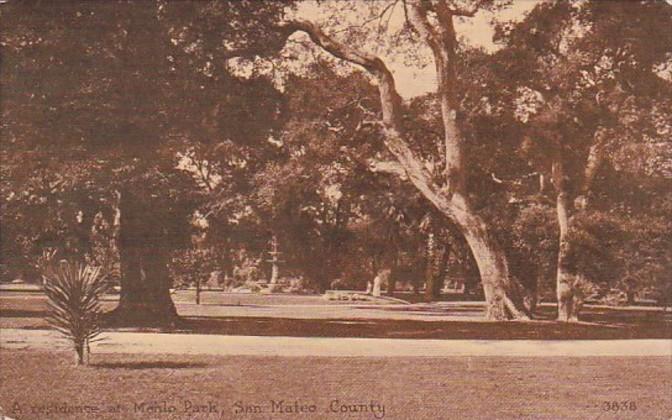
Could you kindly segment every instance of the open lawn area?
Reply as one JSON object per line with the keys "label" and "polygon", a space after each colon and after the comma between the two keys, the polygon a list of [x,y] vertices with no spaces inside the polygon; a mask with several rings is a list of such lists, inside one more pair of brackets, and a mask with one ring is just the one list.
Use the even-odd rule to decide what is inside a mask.
{"label": "open lawn area", "polygon": [[[178,312],[182,317],[180,324],[170,331],[187,333],[267,336],[322,337],[342,337],[468,339],[591,339],[672,338],[672,313],[648,308],[621,308],[585,307],[582,313],[582,322],[577,324],[558,323],[553,321],[555,308],[551,305],[539,307],[538,320],[533,322],[483,322],[483,306],[481,302],[443,302],[432,304],[421,303],[409,305],[398,304],[370,305],[361,303],[337,304],[326,301],[317,296],[234,294],[215,292],[203,293],[203,304],[195,305],[191,291],[181,291],[174,295]],[[47,329],[48,325],[44,319],[47,307],[46,298],[41,294],[3,292],[0,296],[0,328]],[[106,311],[116,307],[116,296],[107,296],[103,302]]]}
{"label": "open lawn area", "polygon": [[[73,368],[69,352],[52,352],[1,350],[0,355],[0,403],[6,414],[18,419],[89,419],[93,418],[126,419],[181,419],[185,418],[208,419],[342,419],[447,419],[468,418],[603,419],[608,418],[669,419],[672,414],[672,366],[668,358],[608,357],[559,358],[487,357],[413,358],[334,358],[171,356],[94,353],[90,367]],[[304,413],[293,413],[295,400],[306,409]],[[611,409],[611,402],[619,402],[619,411]],[[341,412],[356,408],[357,412]],[[75,412],[88,410],[89,414]]]}

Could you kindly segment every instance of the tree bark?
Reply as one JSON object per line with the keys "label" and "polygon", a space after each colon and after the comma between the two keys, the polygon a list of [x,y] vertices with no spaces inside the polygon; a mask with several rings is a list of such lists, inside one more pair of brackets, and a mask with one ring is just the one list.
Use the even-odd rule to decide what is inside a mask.
{"label": "tree bark", "polygon": [[535,314],[536,310],[539,299],[538,290],[538,284],[539,280],[537,277],[532,285],[532,288],[528,288],[526,296],[524,298],[524,303],[527,310],[530,314]]}
{"label": "tree bark", "polygon": [[558,321],[574,321],[578,319],[574,305],[575,290],[574,277],[570,272],[568,259],[570,244],[568,239],[569,223],[569,200],[565,191],[557,194],[557,202],[556,206],[559,226],[560,230],[559,239],[559,248],[557,264],[557,269],[556,290],[558,305]]}
{"label": "tree bark", "polygon": [[119,248],[121,271],[121,290],[119,304],[108,316],[109,320],[115,324],[144,325],[173,325],[178,318],[176,309],[170,295],[170,282],[167,264],[169,256],[166,246],[166,232],[155,210],[141,198],[125,191],[120,194],[119,212],[120,210]]}
{"label": "tree bark", "polygon": [[396,277],[398,276],[399,264],[399,251],[396,249],[395,254],[393,261],[392,267],[388,281],[387,289],[387,293],[389,296],[393,296],[396,288]]}
{"label": "tree bark", "polygon": [[473,254],[481,277],[486,303],[486,318],[495,320],[506,319],[512,317],[518,319],[528,319],[520,288],[509,275],[508,264],[503,250],[487,230],[484,223],[481,219],[467,214],[463,223],[460,227]]}
{"label": "tree bark", "polygon": [[556,205],[556,210],[559,229],[559,247],[557,263],[556,288],[557,301],[558,305],[558,320],[565,322],[573,322],[578,320],[578,306],[576,301],[580,298],[577,293],[577,279],[573,272],[569,258],[571,244],[569,239],[569,235],[571,220],[571,213],[573,209],[572,202],[567,186],[567,182],[563,163],[561,157],[557,157],[553,165],[553,176],[555,185],[557,190]]}
{"label": "tree bark", "polygon": [[434,288],[435,274],[434,270],[435,268],[436,250],[434,234],[430,232],[427,236],[425,259],[425,302],[431,302],[435,299]]}
{"label": "tree bark", "polygon": [[426,277],[425,300],[429,302],[436,300],[439,296],[444,284],[445,271],[448,253],[445,245],[437,241],[434,233],[429,233],[427,241],[427,258]]}
{"label": "tree bark", "polygon": [[[481,276],[487,303],[486,315],[487,319],[528,319],[519,288],[510,277],[504,251],[487,229],[485,223],[468,205],[464,188],[464,170],[462,166],[462,137],[456,125],[456,112],[454,66],[455,35],[451,16],[450,28],[444,28],[444,44],[437,43],[435,34],[430,34],[427,40],[435,55],[445,129],[445,184],[442,188],[434,180],[434,174],[430,173],[419,156],[411,149],[405,137],[402,121],[403,112],[400,97],[396,89],[393,75],[382,60],[375,55],[356,50],[327,36],[322,30],[311,22],[301,21],[291,21],[284,25],[287,37],[298,30],[308,34],[313,42],[335,57],[361,66],[377,79],[382,111],[382,126],[385,146],[403,168],[410,182],[447,218],[457,226],[466,239],[476,260]],[[419,27],[430,26],[414,13],[410,18]],[[417,11],[423,8],[415,2],[411,10]]]}
{"label": "tree bark", "polygon": [[583,171],[583,178],[576,197],[572,199],[568,185],[568,176],[564,167],[560,143],[556,144],[556,153],[552,168],[552,175],[557,194],[556,201],[556,208],[559,230],[559,247],[557,265],[556,289],[558,304],[558,320],[565,322],[577,322],[583,298],[580,286],[584,278],[577,273],[569,259],[571,248],[569,235],[574,217],[581,212],[586,211],[588,204],[588,197],[592,185],[603,158],[603,148],[610,134],[609,130],[599,127],[593,135],[593,141],[588,153]]}
{"label": "tree bark", "polygon": [[74,360],[75,366],[87,365],[86,364],[85,351],[85,347],[83,343],[79,343],[74,345]]}
{"label": "tree bark", "polygon": [[449,247],[445,241],[441,241],[441,242],[438,248],[438,253],[436,262],[435,275],[435,279],[433,283],[433,293],[435,298],[439,298],[441,291],[445,285],[446,269],[448,261],[450,251]]}

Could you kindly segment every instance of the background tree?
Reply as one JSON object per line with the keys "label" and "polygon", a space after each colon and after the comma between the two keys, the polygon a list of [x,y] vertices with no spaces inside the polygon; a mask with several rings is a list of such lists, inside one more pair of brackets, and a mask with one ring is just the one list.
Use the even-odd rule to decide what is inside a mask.
{"label": "background tree", "polygon": [[381,123],[384,144],[413,185],[447,218],[454,223],[465,237],[479,267],[487,302],[487,317],[495,319],[502,319],[507,317],[526,318],[519,289],[509,274],[508,265],[502,248],[488,230],[485,221],[472,209],[466,188],[466,173],[464,163],[464,139],[460,131],[458,119],[459,104],[457,100],[456,56],[457,38],[454,27],[454,19],[471,16],[481,7],[495,7],[494,2],[476,2],[472,8],[464,8],[449,1],[430,2],[410,1],[404,3],[407,7],[408,24],[419,36],[417,42],[430,48],[436,64],[438,87],[437,93],[443,122],[442,147],[434,154],[433,165],[428,166],[409,143],[403,117],[404,113],[401,99],[396,90],[394,77],[380,57],[353,47],[328,35],[314,23],[294,20],[281,25],[287,36],[299,31],[307,33],[313,42],[335,57],[363,67],[377,82],[380,95]]}
{"label": "background tree", "polygon": [[[500,55],[510,58],[506,68],[509,74],[521,76],[510,77],[508,90],[517,92],[511,107],[518,112],[517,118],[528,126],[524,146],[539,170],[552,178],[556,194],[556,207],[559,230],[559,244],[556,287],[560,321],[576,320],[582,296],[581,290],[589,282],[608,275],[595,264],[612,267],[608,262],[613,255],[599,251],[614,249],[596,237],[595,225],[607,232],[616,223],[609,215],[590,214],[590,199],[599,173],[607,159],[614,159],[624,150],[630,150],[633,146],[650,147],[666,135],[659,118],[660,109],[665,107],[670,90],[670,81],[660,72],[660,67],[669,64],[672,35],[668,24],[672,7],[661,2],[587,2],[583,4],[550,1],[535,8],[525,20],[518,25],[502,27],[500,33],[510,47]],[[661,43],[648,42],[652,29]],[[527,70],[524,74],[516,71],[522,67]],[[618,238],[612,234],[610,240],[618,242]],[[604,240],[611,235],[601,235]]]}
{"label": "background tree", "polygon": [[[135,2],[114,2],[98,3],[71,1],[52,3],[26,1],[3,4],[3,65],[3,138],[8,139],[8,147],[3,149],[7,162],[3,192],[8,197],[31,197],[24,187],[40,182],[35,175],[48,174],[44,179],[54,200],[46,203],[53,210],[66,201],[56,186],[63,184],[77,191],[92,190],[89,201],[67,217],[77,220],[80,210],[85,224],[80,230],[90,233],[90,222],[102,207],[118,209],[120,214],[119,247],[121,262],[121,300],[114,314],[129,321],[171,322],[177,316],[168,291],[170,283],[166,266],[171,250],[188,244],[188,216],[197,203],[190,191],[189,179],[176,165],[177,152],[185,152],[186,144],[244,142],[241,154],[265,143],[269,129],[279,114],[278,95],[270,82],[257,78],[238,78],[230,75],[227,68],[211,69],[202,60],[208,53],[199,55],[201,42],[194,39],[186,46],[168,19],[161,21],[161,10]],[[235,6],[219,10],[218,40],[222,51],[221,37],[231,37],[237,43],[244,42],[246,35],[237,25],[244,20]],[[247,14],[256,9],[262,17],[278,18],[284,5],[254,3],[244,9]],[[206,4],[180,11],[185,27],[195,27]],[[14,247],[20,235],[7,238],[2,247]],[[17,199],[16,217],[28,216]],[[64,242],[60,233],[55,238]],[[255,40],[264,41],[250,33]]]}

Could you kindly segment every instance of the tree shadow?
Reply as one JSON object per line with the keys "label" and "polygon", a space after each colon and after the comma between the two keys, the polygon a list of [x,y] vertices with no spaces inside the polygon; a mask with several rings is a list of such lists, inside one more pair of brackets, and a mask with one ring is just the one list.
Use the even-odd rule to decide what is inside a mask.
{"label": "tree shadow", "polygon": [[[476,307],[472,305],[458,306],[450,306],[450,307],[427,304],[420,305],[416,303],[416,306],[381,307],[376,309],[383,311],[390,312],[415,313],[425,315],[429,315],[444,316],[456,314],[473,314],[477,317],[481,317],[484,311],[483,307]],[[371,309],[368,307],[357,307],[354,309]]]}
{"label": "tree shadow", "polygon": [[[582,321],[597,324],[634,327],[651,326],[669,330],[672,326],[671,322],[672,318],[666,313],[662,311],[645,309],[625,309],[617,307],[585,306],[578,317]],[[535,319],[551,321],[557,319],[557,307],[545,305],[544,307],[538,306],[535,315]]]}
{"label": "tree shadow", "polygon": [[362,318],[344,319],[309,319],[262,317],[191,317],[184,317],[181,330],[173,332],[204,334],[271,336],[308,337],[349,337],[439,339],[536,339],[553,340],[576,339],[599,339],[670,338],[672,334],[667,324],[659,322],[649,323],[610,324],[603,321],[598,323],[563,323],[552,321],[541,321],[521,322],[509,321],[501,322],[466,320],[401,320]]}
{"label": "tree shadow", "polygon": [[45,310],[34,310],[28,309],[24,310],[20,309],[2,309],[0,312],[0,317],[25,318],[40,318],[45,317],[49,313]]}
{"label": "tree shadow", "polygon": [[[230,303],[201,303],[198,305],[205,306],[230,307],[251,308],[260,308],[265,306],[267,305],[252,304]],[[174,303],[179,304],[194,304],[191,302],[187,302],[177,301]]]}
{"label": "tree shadow", "polygon": [[179,369],[200,368],[208,366],[205,363],[189,362],[157,361],[145,361],[141,362],[100,362],[92,363],[91,367],[102,369],[131,369],[135,370],[148,369]]}

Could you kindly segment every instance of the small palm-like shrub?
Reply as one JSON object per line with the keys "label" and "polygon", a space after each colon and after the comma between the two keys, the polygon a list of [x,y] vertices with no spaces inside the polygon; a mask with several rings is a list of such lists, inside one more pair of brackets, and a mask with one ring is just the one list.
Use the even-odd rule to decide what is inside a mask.
{"label": "small palm-like shrub", "polygon": [[46,320],[72,343],[75,354],[75,364],[80,365],[88,363],[90,349],[89,345],[101,333],[100,320],[101,311],[100,298],[107,288],[106,276],[102,272],[101,267],[96,267],[81,263],[62,260],[58,265],[47,263],[43,264],[42,271],[44,279],[44,289],[49,301],[49,313]]}

